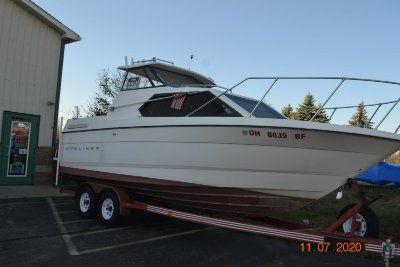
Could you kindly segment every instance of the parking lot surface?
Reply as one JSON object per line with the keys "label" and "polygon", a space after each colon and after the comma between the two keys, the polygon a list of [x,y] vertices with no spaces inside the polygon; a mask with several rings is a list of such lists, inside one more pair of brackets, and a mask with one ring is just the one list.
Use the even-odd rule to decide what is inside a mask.
{"label": "parking lot surface", "polygon": [[[316,252],[302,253],[299,243],[267,238],[255,235],[205,226],[138,211],[134,211],[131,216],[124,219],[119,227],[107,228],[98,223],[97,219],[84,219],[79,216],[72,197],[54,197],[45,197],[0,199],[0,266],[340,266],[382,266],[383,262],[378,256],[377,260],[367,259],[358,255],[323,253]],[[393,263],[389,266],[400,266]]]}

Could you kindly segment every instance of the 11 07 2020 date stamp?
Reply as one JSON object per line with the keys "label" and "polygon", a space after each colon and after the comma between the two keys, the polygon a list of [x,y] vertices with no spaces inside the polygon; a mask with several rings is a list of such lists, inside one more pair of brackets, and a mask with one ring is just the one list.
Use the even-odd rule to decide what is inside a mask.
{"label": "11 07 2020 date stamp", "polygon": [[365,244],[360,242],[350,242],[344,241],[342,242],[317,242],[319,243],[304,242],[300,243],[300,248],[301,252],[306,253],[316,252],[321,253],[359,253],[365,251]]}

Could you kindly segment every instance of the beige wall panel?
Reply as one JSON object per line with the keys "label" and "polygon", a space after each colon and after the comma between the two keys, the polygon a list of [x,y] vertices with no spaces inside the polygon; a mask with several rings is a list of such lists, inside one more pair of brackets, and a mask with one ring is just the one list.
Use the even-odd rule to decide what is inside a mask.
{"label": "beige wall panel", "polygon": [[5,110],[40,115],[39,146],[51,146],[54,114],[54,105],[48,106],[48,101],[55,102],[59,60],[59,56],[61,45],[61,34],[49,26],[11,0],[0,0],[0,118],[0,126],[2,122],[2,111]]}

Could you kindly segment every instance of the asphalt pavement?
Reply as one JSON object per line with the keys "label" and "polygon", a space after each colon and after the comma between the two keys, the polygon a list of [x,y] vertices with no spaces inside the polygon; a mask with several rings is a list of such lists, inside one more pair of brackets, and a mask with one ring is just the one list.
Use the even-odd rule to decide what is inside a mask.
{"label": "asphalt pavement", "polygon": [[[312,252],[303,254],[299,243],[211,227],[137,211],[122,221],[118,228],[106,228],[95,219],[83,219],[79,215],[72,197],[59,194],[57,189],[53,187],[44,188],[34,197],[28,194],[16,193],[12,193],[10,188],[0,187],[0,266],[7,266],[198,266],[358,266],[384,266],[381,258],[374,259],[366,258],[360,255]],[[389,266],[400,266],[393,263]]]}
{"label": "asphalt pavement", "polygon": [[60,196],[65,196],[65,194],[59,192],[59,188],[49,185],[0,185],[0,199],[15,198],[37,197]]}

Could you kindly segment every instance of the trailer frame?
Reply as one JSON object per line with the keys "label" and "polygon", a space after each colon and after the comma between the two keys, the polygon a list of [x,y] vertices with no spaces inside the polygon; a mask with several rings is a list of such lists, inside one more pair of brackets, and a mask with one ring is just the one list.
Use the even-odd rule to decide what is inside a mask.
{"label": "trailer frame", "polygon": [[[400,257],[400,244],[393,243],[393,239],[390,235],[383,241],[379,239],[356,236],[355,233],[359,224],[355,219],[356,214],[364,207],[368,204],[364,198],[358,203],[339,218],[330,226],[326,229],[311,227],[310,225],[297,223],[278,219],[271,217],[263,217],[262,221],[255,221],[247,219],[228,218],[207,214],[201,214],[173,209],[136,201],[130,198],[124,188],[99,183],[89,182],[84,182],[79,185],[78,190],[71,188],[61,188],[60,191],[75,196],[79,189],[86,185],[91,186],[97,194],[112,190],[117,197],[118,205],[118,214],[122,216],[127,216],[130,210],[138,210],[191,222],[233,230],[261,235],[273,238],[290,240],[306,244],[309,252],[312,244],[313,250],[320,250],[321,245],[326,253],[329,246],[329,252],[336,253],[357,253],[361,251],[343,251],[344,244],[346,244],[347,248],[351,245],[362,245],[362,252],[381,254],[384,258],[385,262],[395,256]],[[337,231],[340,226],[353,215],[351,233],[346,234]],[[357,183],[353,183],[353,187],[361,196],[362,194]],[[343,246],[341,251],[338,251],[338,243]]]}

